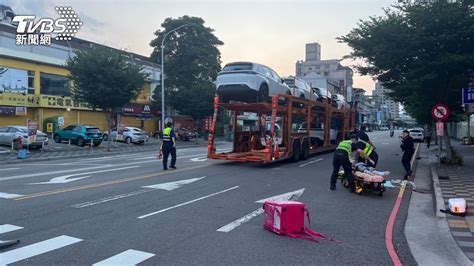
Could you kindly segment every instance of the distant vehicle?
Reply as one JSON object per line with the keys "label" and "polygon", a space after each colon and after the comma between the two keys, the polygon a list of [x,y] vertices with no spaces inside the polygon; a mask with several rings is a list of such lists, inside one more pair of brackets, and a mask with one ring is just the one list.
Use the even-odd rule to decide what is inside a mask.
{"label": "distant vehicle", "polygon": [[44,141],[44,145],[48,145],[48,138],[46,134],[39,130],[37,132],[36,141],[32,143],[29,143],[28,136],[28,130],[26,126],[6,126],[4,127],[0,127],[0,144],[10,146],[13,142],[14,147],[18,147],[18,137],[22,137],[23,146],[27,146],[27,145],[31,148],[41,148]]}
{"label": "distant vehicle", "polygon": [[178,128],[180,129],[176,129],[175,132],[177,139],[183,141],[188,141],[194,138],[195,137],[195,133],[191,131],[184,128]]}
{"label": "distant vehicle", "polygon": [[422,130],[413,128],[414,129],[409,129],[410,135],[412,137],[414,141],[418,141],[423,142],[424,140],[424,132]]}
{"label": "distant vehicle", "polygon": [[[133,127],[125,127],[123,133],[123,141],[128,144],[131,143],[135,143],[142,144],[149,139],[147,133],[139,128]],[[110,134],[110,138],[115,139],[117,138],[117,129],[115,128],[111,130]],[[102,137],[103,141],[108,141],[109,136],[108,132],[104,132]]]}
{"label": "distant vehicle", "polygon": [[278,94],[283,94],[292,95],[290,89],[275,71],[268,67],[260,64],[249,62],[236,62],[225,65],[221,72],[218,73],[216,81],[216,93],[221,98],[221,102],[237,101],[250,102],[265,102],[269,101],[271,96]]}
{"label": "distant vehicle", "polygon": [[338,109],[341,109],[347,105],[347,103],[344,96],[340,94],[335,94],[331,97],[333,97],[333,101]]}
{"label": "distant vehicle", "polygon": [[410,130],[419,130],[423,132],[424,134],[424,128],[419,127],[415,127]]}
{"label": "distant vehicle", "polygon": [[[323,127],[319,126],[315,123],[311,123],[310,134],[310,138],[312,145],[316,144],[316,146],[323,146],[324,142],[324,131]],[[329,134],[330,143],[333,144],[337,143],[337,139],[338,131],[334,129],[330,129]],[[307,131],[307,123],[305,122],[303,123],[302,123],[298,130],[298,133],[306,133]]]}
{"label": "distant vehicle", "polygon": [[382,131],[388,131],[389,129],[389,128],[385,126],[381,126],[379,129]]}
{"label": "distant vehicle", "polygon": [[71,140],[71,142],[75,143],[79,146],[83,146],[91,143],[91,140],[94,146],[99,146],[102,141],[102,133],[99,128],[94,126],[80,125],[69,125],[63,129],[59,130],[54,133],[53,137],[56,143],[60,143],[63,141],[67,141]]}
{"label": "distant vehicle", "polygon": [[291,89],[292,95],[301,98],[314,100],[318,98],[318,97],[311,88],[311,86],[304,80],[299,78],[295,78],[293,77],[291,78],[285,78],[284,81],[287,86]]}

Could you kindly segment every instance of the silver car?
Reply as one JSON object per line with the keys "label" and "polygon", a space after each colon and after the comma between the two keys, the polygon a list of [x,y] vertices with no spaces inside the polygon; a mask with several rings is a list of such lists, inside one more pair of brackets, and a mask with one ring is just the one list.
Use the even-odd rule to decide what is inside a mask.
{"label": "silver car", "polygon": [[[128,144],[131,143],[137,143],[141,144],[148,140],[148,136],[147,133],[139,128],[131,127],[125,127],[123,133],[123,138],[122,140]],[[110,133],[110,137],[115,140],[117,137],[117,129],[115,128],[113,129],[112,129]],[[107,141],[109,137],[108,132],[104,132],[103,135],[103,141]]]}
{"label": "silver car", "polygon": [[236,62],[225,65],[221,72],[218,73],[216,81],[216,92],[218,96],[220,96],[222,102],[236,101],[249,102],[265,102],[269,101],[271,96],[279,94],[287,94],[291,95],[291,89],[287,86],[276,72],[270,68],[260,64],[249,62]]}
{"label": "silver car", "polygon": [[29,143],[28,136],[28,130],[26,126],[6,126],[4,127],[0,127],[0,145],[6,145],[10,146],[14,143],[14,147],[18,147],[18,138],[21,137],[24,146],[29,145],[30,148],[41,148],[43,144],[46,145],[48,144],[48,136],[44,133],[39,130],[37,131],[36,138],[35,142]]}
{"label": "silver car", "polygon": [[285,84],[289,87],[291,88],[291,94],[298,97],[305,99],[315,100],[318,99],[318,95],[313,91],[311,87],[305,80],[298,78],[293,77],[289,77],[284,79]]}

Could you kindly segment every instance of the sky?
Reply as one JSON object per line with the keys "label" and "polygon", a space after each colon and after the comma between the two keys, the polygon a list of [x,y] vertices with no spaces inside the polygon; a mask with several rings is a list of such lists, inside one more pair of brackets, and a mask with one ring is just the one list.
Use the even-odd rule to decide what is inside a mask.
{"label": "sky", "polygon": [[[234,61],[250,61],[268,65],[282,76],[295,75],[295,61],[304,59],[306,42],[317,42],[321,43],[321,59],[340,59],[344,56],[350,54],[351,50],[346,44],[338,43],[335,38],[346,34],[357,25],[359,20],[366,20],[371,16],[382,15],[383,9],[394,4],[395,0],[253,0],[209,0],[203,1],[177,0],[173,1],[147,0],[124,1],[108,0],[1,0],[1,3],[10,6],[18,14],[57,18],[58,16],[54,9],[57,6],[71,6],[83,21],[83,25],[76,37],[149,56],[152,50],[149,44],[154,37],[154,33],[167,17],[176,18],[186,15],[202,17],[205,21],[205,25],[215,30],[214,34],[225,44],[219,47],[223,64]],[[374,82],[371,77],[354,73],[354,87],[363,88],[370,93],[374,88]],[[357,63],[350,60],[343,60],[343,65],[351,66]]]}

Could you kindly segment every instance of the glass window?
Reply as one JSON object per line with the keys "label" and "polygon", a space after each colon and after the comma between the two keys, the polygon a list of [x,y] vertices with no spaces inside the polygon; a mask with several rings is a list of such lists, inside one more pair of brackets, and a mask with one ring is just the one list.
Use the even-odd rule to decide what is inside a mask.
{"label": "glass window", "polygon": [[62,76],[50,74],[41,73],[40,78],[40,90],[41,94],[51,95],[66,96],[71,96],[70,83],[68,78]]}
{"label": "glass window", "polygon": [[273,78],[272,74],[271,73],[270,69],[269,69],[266,67],[262,67],[263,73],[264,75],[268,77]]}
{"label": "glass window", "polygon": [[7,132],[9,127],[4,127],[0,128],[0,133],[2,133]]}
{"label": "glass window", "polygon": [[253,66],[252,64],[248,63],[241,63],[239,64],[232,64],[226,65],[223,69],[223,71],[230,71],[247,70],[252,70]]}
{"label": "glass window", "polygon": [[10,127],[8,131],[8,133],[15,133],[19,131],[17,128],[11,127]]}
{"label": "glass window", "polygon": [[68,126],[62,130],[66,131],[70,131],[73,130],[75,126]]}
{"label": "glass window", "polygon": [[28,71],[28,94],[34,94],[35,92],[34,84],[35,78],[35,72],[33,71]]}
{"label": "glass window", "polygon": [[86,128],[86,132],[89,133],[100,133],[100,132],[99,128]]}
{"label": "glass window", "polygon": [[275,72],[276,71],[271,70],[273,76],[276,80],[280,82],[281,80],[280,76]]}

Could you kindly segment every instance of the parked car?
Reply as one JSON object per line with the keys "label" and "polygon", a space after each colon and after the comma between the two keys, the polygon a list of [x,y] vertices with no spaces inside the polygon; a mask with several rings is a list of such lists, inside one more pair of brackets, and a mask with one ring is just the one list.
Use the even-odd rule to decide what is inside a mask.
{"label": "parked car", "polygon": [[291,89],[291,94],[298,97],[305,99],[307,99],[316,100],[318,97],[313,90],[312,90],[310,85],[304,80],[299,78],[292,77],[290,78],[285,78],[284,81],[287,86]]}
{"label": "parked car", "polygon": [[422,130],[418,129],[417,129],[413,128],[415,129],[409,129],[410,135],[413,139],[414,141],[418,141],[423,142],[424,140],[424,132]]}
{"label": "parked car", "polygon": [[[310,134],[310,140],[313,145],[315,144],[318,146],[322,146],[324,143],[324,127],[320,126],[315,123],[311,123]],[[335,129],[330,129],[329,134],[330,143],[332,144],[336,144],[337,142],[338,131]],[[307,123],[305,122],[303,123],[302,123],[298,130],[298,133],[306,133],[307,131]]]}
{"label": "parked car", "polygon": [[[148,141],[148,137],[147,133],[139,128],[133,127],[125,127],[123,133],[123,139],[119,141],[123,141],[128,144],[131,143],[135,143],[142,144],[146,141]],[[113,129],[112,129],[109,136],[108,132],[104,132],[102,136],[103,141],[108,141],[109,137],[113,139],[117,139],[117,129],[115,128]]]}
{"label": "parked car", "polygon": [[386,126],[382,126],[378,129],[380,130],[383,131],[387,131],[390,129]]}
{"label": "parked car", "polygon": [[28,130],[26,126],[6,126],[4,127],[0,127],[0,145],[6,145],[11,146],[12,142],[14,145],[14,147],[18,147],[18,137],[22,137],[23,146],[28,146],[31,148],[41,148],[44,141],[44,145],[48,145],[48,135],[39,130],[37,132],[36,138],[35,142],[29,143],[28,136]]}
{"label": "parked car", "polygon": [[216,94],[220,97],[222,102],[236,101],[251,102],[264,102],[269,101],[270,97],[277,94],[291,94],[291,90],[283,81],[275,71],[268,67],[260,64],[249,62],[236,62],[225,65],[221,72],[218,73],[216,81]]}
{"label": "parked car", "polygon": [[76,143],[79,146],[83,146],[91,143],[91,140],[94,146],[99,146],[102,141],[102,133],[98,127],[85,125],[70,125],[53,133],[53,138],[57,144],[63,141],[67,141],[71,140],[72,143]]}

